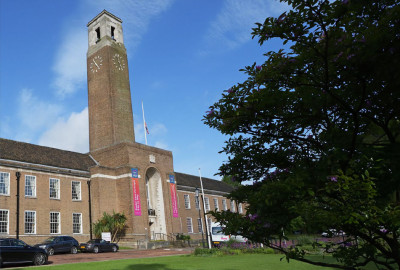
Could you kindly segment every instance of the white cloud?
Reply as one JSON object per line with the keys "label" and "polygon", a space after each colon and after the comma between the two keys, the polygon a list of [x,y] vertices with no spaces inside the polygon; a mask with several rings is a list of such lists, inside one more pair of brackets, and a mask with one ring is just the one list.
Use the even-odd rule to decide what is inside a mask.
{"label": "white cloud", "polygon": [[60,118],[48,129],[43,133],[39,140],[39,145],[49,146],[61,149],[79,152],[83,153],[88,152],[89,148],[89,138],[88,115],[88,109],[87,107],[78,113],[73,112],[67,119]]}
{"label": "white cloud", "polygon": [[66,31],[66,33],[57,52],[55,62],[53,69],[56,75],[52,85],[56,90],[57,95],[62,98],[69,94],[74,93],[79,87],[83,87],[86,80],[86,60],[87,40],[87,34],[84,28],[81,27],[77,28],[72,28]]}
{"label": "white cloud", "polygon": [[25,132],[33,133],[45,128],[51,123],[55,121],[62,112],[63,110],[62,105],[52,104],[34,96],[31,89],[22,89],[19,96],[20,96],[18,106],[18,117],[20,120],[20,124],[23,129],[22,131]]}
{"label": "white cloud", "polygon": [[169,148],[167,144],[161,141],[156,141],[155,145],[153,145],[157,148],[163,149],[165,150],[169,150]]}
{"label": "white cloud", "polygon": [[216,18],[211,24],[206,36],[206,40],[211,46],[215,46],[217,44],[222,44],[225,49],[233,49],[250,40],[251,40],[251,29],[255,27],[254,23],[258,22],[263,23],[267,16],[275,16],[280,14],[287,9],[287,5],[279,2],[276,0],[250,0],[246,1],[240,0],[226,0],[221,11]]}

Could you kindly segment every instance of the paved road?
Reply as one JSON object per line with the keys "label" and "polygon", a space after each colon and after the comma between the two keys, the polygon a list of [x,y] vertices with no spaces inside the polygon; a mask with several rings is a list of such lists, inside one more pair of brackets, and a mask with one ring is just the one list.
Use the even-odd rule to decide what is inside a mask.
{"label": "paved road", "polygon": [[[156,257],[163,256],[182,255],[191,253],[193,249],[187,248],[173,248],[169,249],[165,249],[143,250],[121,250],[115,253],[110,252],[104,253],[100,253],[96,254],[92,253],[65,254],[60,254],[54,255],[49,257],[48,265],[53,265],[73,263],[87,262],[102,261],[137,258]],[[2,267],[9,269],[19,266],[24,266],[22,265],[17,265],[5,265]]]}

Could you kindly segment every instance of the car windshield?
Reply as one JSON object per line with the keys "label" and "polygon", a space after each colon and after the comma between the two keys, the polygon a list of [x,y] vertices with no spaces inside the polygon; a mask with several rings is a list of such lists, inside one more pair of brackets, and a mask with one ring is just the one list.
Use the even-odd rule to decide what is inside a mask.
{"label": "car windshield", "polygon": [[96,243],[96,240],[90,240],[86,243],[91,244]]}
{"label": "car windshield", "polygon": [[51,237],[47,239],[43,242],[50,242],[50,243],[55,241],[56,239],[56,237]]}

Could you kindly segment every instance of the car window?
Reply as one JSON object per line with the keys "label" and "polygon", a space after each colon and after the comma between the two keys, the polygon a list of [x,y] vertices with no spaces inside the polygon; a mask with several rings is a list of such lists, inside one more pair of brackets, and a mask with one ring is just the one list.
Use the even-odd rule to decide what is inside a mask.
{"label": "car window", "polygon": [[7,239],[0,239],[0,246],[9,246],[10,244],[9,245],[9,240]]}
{"label": "car window", "polygon": [[26,243],[20,240],[16,240],[15,244],[17,245],[15,246],[26,246]]}

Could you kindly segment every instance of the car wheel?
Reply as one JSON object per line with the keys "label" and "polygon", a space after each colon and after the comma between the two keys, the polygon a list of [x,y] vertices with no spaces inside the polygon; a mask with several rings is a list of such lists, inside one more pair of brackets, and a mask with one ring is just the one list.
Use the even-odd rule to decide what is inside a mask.
{"label": "car wheel", "polygon": [[49,248],[48,251],[48,255],[50,256],[54,255],[54,248]]}
{"label": "car wheel", "polygon": [[77,252],[77,247],[76,246],[72,246],[71,249],[71,254],[76,254]]}
{"label": "car wheel", "polygon": [[33,260],[33,264],[36,265],[43,265],[46,261],[46,256],[42,253],[36,253],[34,256]]}
{"label": "car wheel", "polygon": [[117,247],[115,246],[112,247],[112,252],[117,252]]}
{"label": "car wheel", "polygon": [[96,245],[93,249],[94,254],[95,253],[98,253],[99,251],[98,245],[97,247]]}

